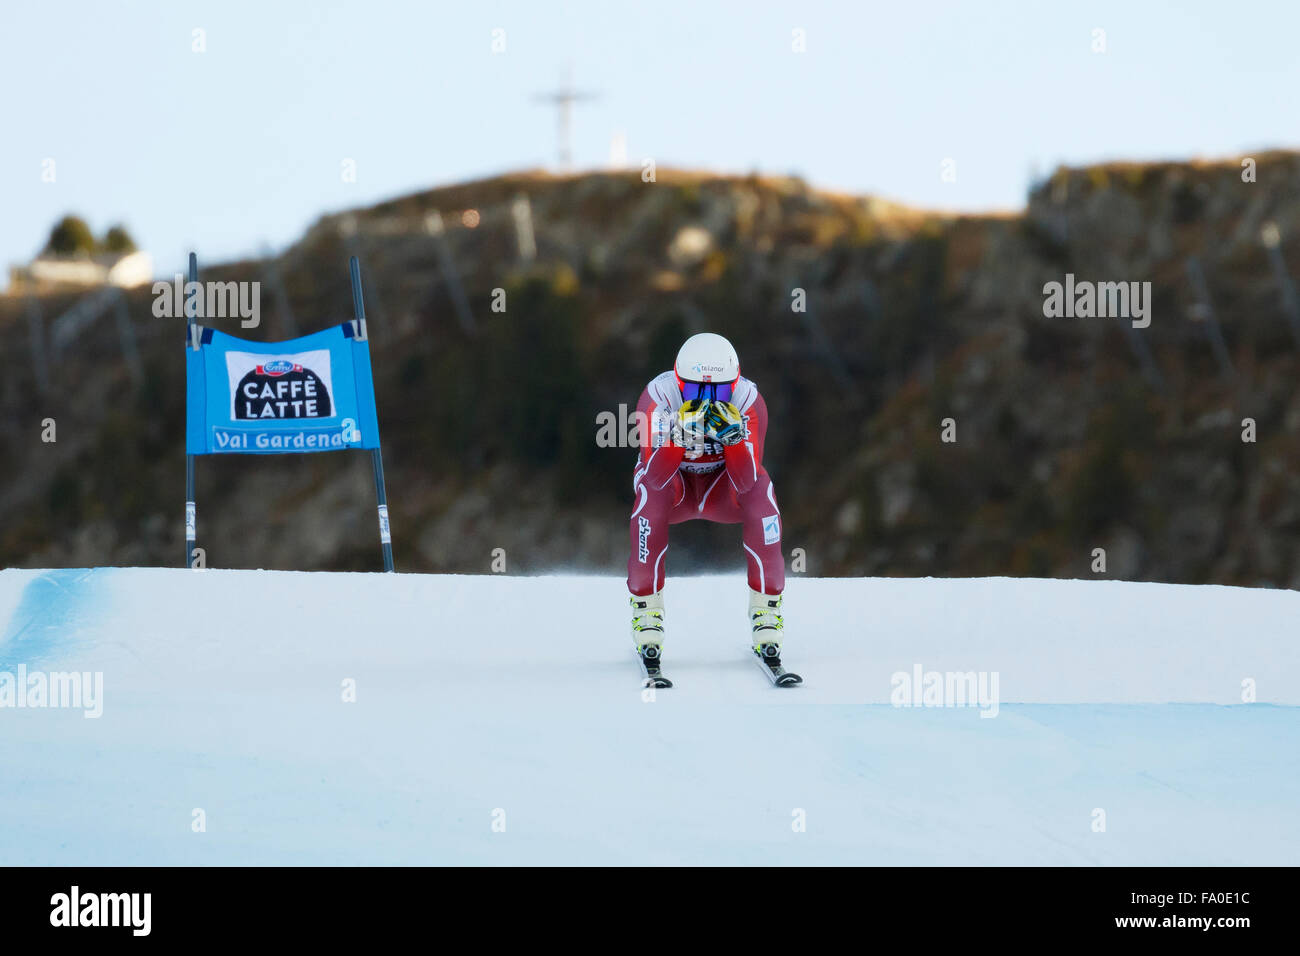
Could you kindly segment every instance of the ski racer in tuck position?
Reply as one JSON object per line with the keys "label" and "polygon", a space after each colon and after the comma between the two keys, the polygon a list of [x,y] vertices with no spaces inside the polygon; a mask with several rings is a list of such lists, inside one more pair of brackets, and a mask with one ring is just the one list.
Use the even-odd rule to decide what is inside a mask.
{"label": "ski racer in tuck position", "polygon": [[[633,610],[632,639],[649,677],[658,676],[665,631],[664,590],[670,525],[694,519],[741,525],[748,572],[748,608],[753,650],[777,683],[796,683],[797,677],[781,670],[782,598],[785,582],[781,538],[781,516],[771,479],[762,463],[768,416],[765,402],[754,383],[741,376],[738,355],[729,340],[712,332],[691,336],[680,348],[673,369],[656,376],[642,392],[637,408],[641,428],[641,447],[633,479],[634,500],[629,529],[628,589]],[[672,686],[665,679],[657,686]]]}

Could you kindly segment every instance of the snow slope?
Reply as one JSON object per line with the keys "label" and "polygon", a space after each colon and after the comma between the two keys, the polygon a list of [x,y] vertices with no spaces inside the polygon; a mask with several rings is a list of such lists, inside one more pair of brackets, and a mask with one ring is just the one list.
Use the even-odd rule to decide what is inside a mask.
{"label": "snow slope", "polygon": [[[777,863],[898,864],[1295,864],[1300,862],[1300,592],[1086,581],[793,578],[786,593],[787,662],[807,678],[801,689],[774,690],[746,657],[743,580],[672,579],[668,591],[667,691],[641,692],[627,634],[624,585],[617,578],[384,575],[142,569],[0,571],[0,670],[103,672],[103,716],[88,720],[80,710],[0,707],[0,864]],[[891,707],[891,677],[922,670],[997,672],[999,701],[995,718],[972,707]],[[1259,702],[1242,704],[1242,681],[1254,680]],[[205,812],[206,832],[192,830],[195,808]],[[343,702],[344,681],[355,681],[356,702]]]}

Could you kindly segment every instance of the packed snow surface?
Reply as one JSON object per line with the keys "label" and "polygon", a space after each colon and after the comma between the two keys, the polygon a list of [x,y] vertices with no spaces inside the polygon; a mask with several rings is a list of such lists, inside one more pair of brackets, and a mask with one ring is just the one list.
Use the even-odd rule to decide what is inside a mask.
{"label": "packed snow surface", "polygon": [[[664,668],[675,688],[643,692],[630,644],[625,586],[615,577],[533,577],[102,569],[0,572],[0,864],[1300,864],[1300,593],[1276,590],[1022,579],[792,579],[786,594],[786,663],[806,678],[802,688],[773,689],[748,656],[745,581],[731,576],[670,579]],[[31,688],[82,675],[81,695],[53,708]]]}

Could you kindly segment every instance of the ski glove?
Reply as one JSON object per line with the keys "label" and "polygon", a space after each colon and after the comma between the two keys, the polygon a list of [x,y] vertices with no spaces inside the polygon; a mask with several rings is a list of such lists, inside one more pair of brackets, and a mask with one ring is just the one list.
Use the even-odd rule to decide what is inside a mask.
{"label": "ski glove", "polygon": [[705,452],[704,447],[709,438],[707,420],[709,403],[701,400],[694,400],[683,403],[672,426],[672,443],[686,449],[686,458],[698,458]]}
{"label": "ski glove", "polygon": [[715,401],[710,403],[706,416],[707,436],[722,445],[727,446],[735,445],[745,437],[745,428],[740,410],[734,405],[728,402]]}

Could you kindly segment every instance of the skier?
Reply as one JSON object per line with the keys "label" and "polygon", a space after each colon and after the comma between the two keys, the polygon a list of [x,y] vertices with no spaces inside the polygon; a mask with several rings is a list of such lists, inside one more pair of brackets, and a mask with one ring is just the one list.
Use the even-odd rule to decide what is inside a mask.
{"label": "skier", "polygon": [[[664,632],[664,589],[669,525],[693,519],[742,524],[743,546],[747,556],[750,621],[754,651],[777,683],[796,683],[798,679],[780,667],[784,578],[780,512],[762,456],[767,426],[767,406],[754,383],[742,377],[736,351],[727,339],[713,332],[690,336],[679,350],[674,368],[655,377],[642,392],[637,408],[641,431],[641,448],[632,484],[635,497],[630,522],[629,593],[633,609],[632,638],[648,677],[658,678]],[[664,679],[658,686],[672,686]]]}

